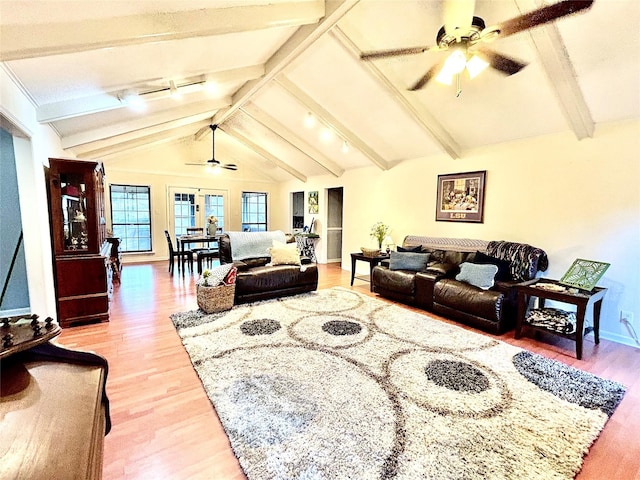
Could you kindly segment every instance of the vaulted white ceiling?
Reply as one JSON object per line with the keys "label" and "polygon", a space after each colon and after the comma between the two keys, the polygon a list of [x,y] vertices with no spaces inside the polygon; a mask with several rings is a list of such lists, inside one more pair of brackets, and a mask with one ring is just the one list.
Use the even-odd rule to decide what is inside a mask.
{"label": "vaulted white ceiling", "polygon": [[[407,89],[446,54],[434,52],[365,61],[358,58],[363,51],[434,45],[436,35],[443,22],[445,6],[471,4],[475,15],[492,25],[540,7],[538,0],[483,0],[423,1],[401,0],[288,1],[282,0],[60,1],[0,0],[0,61],[36,106],[38,121],[50,124],[61,137],[63,146],[81,158],[97,158],[126,169],[125,159],[146,148],[162,148],[178,154],[164,169],[196,174],[200,166],[184,165],[211,159],[211,122],[221,125],[216,134],[216,159],[239,166],[238,172],[227,173],[241,178],[277,181],[323,175],[338,177],[346,170],[372,165],[384,171],[405,160],[439,154],[459,159],[471,148],[570,130],[578,140],[592,136],[597,123],[640,117],[640,3],[636,0],[597,0],[589,10],[491,43],[492,50],[529,63],[521,72],[507,77],[490,68],[472,80],[462,76],[462,94],[456,98],[456,87],[432,82],[416,92]],[[131,94],[144,99],[144,109],[132,108]],[[303,124],[310,111],[317,123],[310,129]],[[172,83],[181,94],[179,99],[169,95]],[[325,126],[329,127],[332,138],[322,139]]]}

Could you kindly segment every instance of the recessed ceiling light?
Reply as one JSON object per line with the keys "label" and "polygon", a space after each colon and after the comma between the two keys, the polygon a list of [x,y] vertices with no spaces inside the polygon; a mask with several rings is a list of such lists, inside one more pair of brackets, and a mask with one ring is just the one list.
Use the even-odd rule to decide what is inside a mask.
{"label": "recessed ceiling light", "polygon": [[316,119],[314,115],[310,112],[308,112],[304,120],[304,125],[308,128],[312,128],[314,127],[316,123]]}

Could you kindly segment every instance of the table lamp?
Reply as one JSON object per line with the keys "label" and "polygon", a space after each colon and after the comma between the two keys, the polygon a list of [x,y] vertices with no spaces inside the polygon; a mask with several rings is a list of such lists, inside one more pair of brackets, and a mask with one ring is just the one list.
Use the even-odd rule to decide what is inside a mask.
{"label": "table lamp", "polygon": [[386,253],[389,254],[390,252],[390,245],[392,245],[394,244],[393,240],[390,235],[387,235],[384,239],[383,243],[386,245]]}

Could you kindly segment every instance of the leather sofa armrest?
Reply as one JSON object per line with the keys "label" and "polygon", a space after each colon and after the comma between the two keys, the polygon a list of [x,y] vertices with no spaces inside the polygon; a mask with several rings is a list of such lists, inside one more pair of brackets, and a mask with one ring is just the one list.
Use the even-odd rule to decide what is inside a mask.
{"label": "leather sofa armrest", "polygon": [[436,272],[424,271],[426,272],[417,272],[415,276],[416,299],[416,303],[426,310],[431,311],[433,310],[433,297],[435,284],[439,279],[446,278],[444,274]]}

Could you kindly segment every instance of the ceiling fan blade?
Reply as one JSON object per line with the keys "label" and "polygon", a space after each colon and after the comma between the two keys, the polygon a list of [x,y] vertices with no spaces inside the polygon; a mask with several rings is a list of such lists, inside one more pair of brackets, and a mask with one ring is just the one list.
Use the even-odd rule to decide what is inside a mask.
{"label": "ceiling fan blade", "polygon": [[235,171],[238,169],[237,165],[233,164],[225,164],[221,167],[230,170]]}
{"label": "ceiling fan blade", "polygon": [[591,7],[595,0],[565,0],[558,3],[544,7],[514,18],[501,23],[496,26],[489,27],[486,29],[492,31],[497,31],[500,37],[505,37],[552,21],[556,19],[582,11]]}
{"label": "ceiling fan blade", "polygon": [[414,85],[409,88],[410,91],[415,91],[423,88],[442,68],[445,60],[441,60],[441,61],[432,66]]}
{"label": "ceiling fan blade", "polygon": [[361,59],[369,59],[386,58],[396,56],[416,54],[422,53],[431,50],[439,49],[436,47],[423,46],[421,47],[414,47],[384,50],[367,52],[363,52],[359,55]]}
{"label": "ceiling fan blade", "polygon": [[192,163],[186,162],[188,163],[184,163],[184,165],[195,166],[205,166],[208,164],[204,163]]}
{"label": "ceiling fan blade", "polygon": [[458,40],[464,34],[468,33],[472,24],[472,21],[475,9],[475,0],[445,0],[443,8],[443,20],[445,31],[448,35],[454,35]]}
{"label": "ceiling fan blade", "polygon": [[528,64],[519,61],[486,49],[478,49],[476,53],[482,58],[486,60],[493,68],[507,75],[512,75],[518,72]]}

